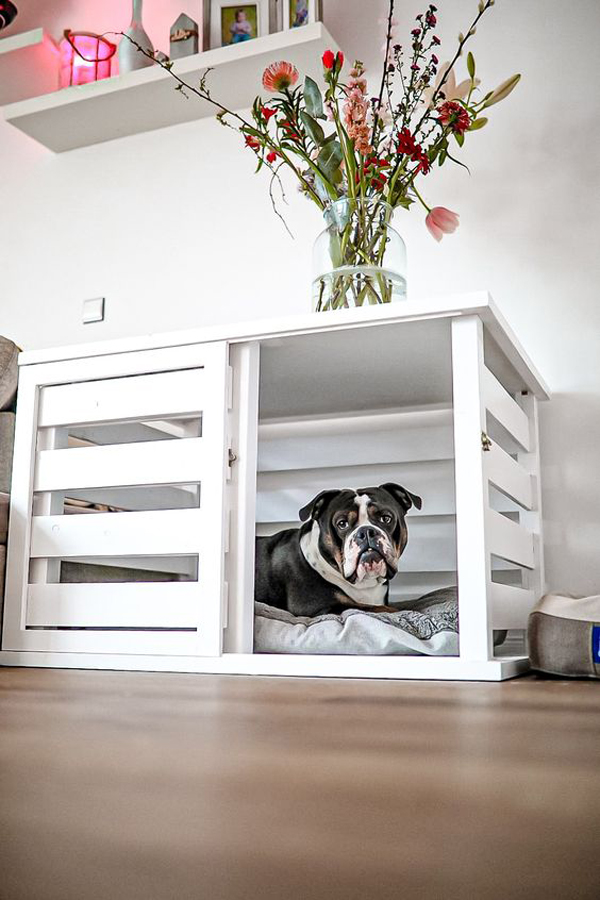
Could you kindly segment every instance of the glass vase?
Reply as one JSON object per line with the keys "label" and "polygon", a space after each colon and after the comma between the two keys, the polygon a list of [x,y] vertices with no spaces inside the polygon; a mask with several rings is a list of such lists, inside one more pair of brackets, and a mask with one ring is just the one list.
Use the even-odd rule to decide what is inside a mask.
{"label": "glass vase", "polygon": [[404,242],[398,233],[391,225],[393,210],[389,204],[374,198],[342,198],[330,204],[324,212],[326,227],[317,238],[313,252],[313,310],[318,312],[335,309],[381,304],[406,299],[406,250]]}

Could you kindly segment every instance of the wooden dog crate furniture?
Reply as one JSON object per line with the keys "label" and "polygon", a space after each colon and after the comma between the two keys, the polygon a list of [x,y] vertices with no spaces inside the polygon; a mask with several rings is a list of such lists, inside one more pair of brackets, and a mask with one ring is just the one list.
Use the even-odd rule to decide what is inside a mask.
{"label": "wooden dog crate furniture", "polygon": [[[523,638],[528,613],[543,590],[537,402],[549,396],[544,384],[487,293],[301,316],[23,353],[21,357],[1,664],[18,665],[281,675],[497,680],[518,674],[528,667]],[[298,509],[324,487],[358,487],[395,480],[423,497],[423,509],[408,513],[409,543],[393,586],[394,599],[413,599],[436,587],[458,584],[460,631],[459,657],[330,656],[253,653],[253,566],[255,533],[268,534],[297,521]],[[498,647],[495,637],[506,630],[510,639]]]}

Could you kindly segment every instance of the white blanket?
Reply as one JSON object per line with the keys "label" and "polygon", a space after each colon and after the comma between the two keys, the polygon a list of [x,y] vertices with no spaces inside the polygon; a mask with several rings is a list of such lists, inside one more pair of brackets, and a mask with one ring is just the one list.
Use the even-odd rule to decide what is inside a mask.
{"label": "white blanket", "polygon": [[458,614],[457,589],[453,587],[435,591],[417,600],[398,606],[398,611],[393,613],[378,613],[349,609],[338,615],[329,614],[316,617],[295,617],[290,613],[259,602],[255,602],[255,652],[272,653],[368,655],[433,655],[458,656]]}

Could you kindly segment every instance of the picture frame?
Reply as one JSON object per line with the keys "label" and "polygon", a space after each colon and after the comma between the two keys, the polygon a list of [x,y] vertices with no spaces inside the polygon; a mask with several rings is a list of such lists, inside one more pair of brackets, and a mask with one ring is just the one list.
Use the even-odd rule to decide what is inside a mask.
{"label": "picture frame", "polygon": [[290,30],[322,20],[322,0],[278,0],[282,5],[283,30]]}
{"label": "picture frame", "polygon": [[211,0],[210,7],[210,49],[227,46],[234,46],[265,35],[270,32],[270,0],[252,0],[248,2],[235,3],[234,0]]}

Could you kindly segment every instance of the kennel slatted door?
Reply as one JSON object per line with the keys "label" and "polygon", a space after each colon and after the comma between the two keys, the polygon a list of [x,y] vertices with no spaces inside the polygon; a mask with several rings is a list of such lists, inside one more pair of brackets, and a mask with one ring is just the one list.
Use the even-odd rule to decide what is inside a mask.
{"label": "kennel slatted door", "polygon": [[3,639],[3,649],[53,653],[196,655],[219,655],[223,630],[225,527],[224,492],[228,469],[226,427],[231,385],[227,343],[220,342],[179,348],[144,351],[22,367],[20,380]]}

